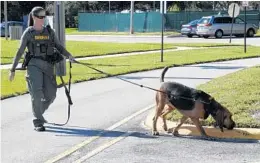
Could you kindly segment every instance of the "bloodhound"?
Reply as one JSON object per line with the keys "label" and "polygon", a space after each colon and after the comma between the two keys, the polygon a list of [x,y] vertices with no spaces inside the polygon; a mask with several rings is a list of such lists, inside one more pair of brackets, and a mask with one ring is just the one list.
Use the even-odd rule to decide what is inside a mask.
{"label": "bloodhound", "polygon": [[166,119],[166,115],[170,112],[175,109],[179,111],[183,115],[179,123],[176,128],[172,131],[173,135],[177,136],[179,134],[178,131],[182,124],[189,118],[191,119],[202,136],[204,138],[209,138],[205,131],[201,125],[199,120],[200,118],[207,119],[210,114],[214,119],[222,132],[224,127],[231,130],[235,127],[235,123],[232,118],[232,115],[229,110],[216,101],[215,99],[208,94],[200,90],[197,90],[175,82],[164,82],[164,78],[165,74],[169,67],[165,67],[161,74],[160,81],[163,82],[160,88],[160,90],[156,92],[156,110],[155,115],[153,119],[153,135],[159,135],[156,126],[158,117],[161,116],[163,120],[163,130],[167,131]]}

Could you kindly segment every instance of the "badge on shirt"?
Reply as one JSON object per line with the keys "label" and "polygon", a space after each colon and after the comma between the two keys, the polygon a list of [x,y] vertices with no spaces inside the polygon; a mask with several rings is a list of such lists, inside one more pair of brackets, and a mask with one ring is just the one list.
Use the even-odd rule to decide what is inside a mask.
{"label": "badge on shirt", "polygon": [[34,36],[35,40],[49,40],[49,36],[47,35],[36,35],[38,36]]}

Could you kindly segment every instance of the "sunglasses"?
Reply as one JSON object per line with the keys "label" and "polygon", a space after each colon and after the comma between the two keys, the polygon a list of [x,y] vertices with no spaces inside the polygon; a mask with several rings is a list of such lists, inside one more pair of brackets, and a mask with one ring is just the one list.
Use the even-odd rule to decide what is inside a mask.
{"label": "sunglasses", "polygon": [[44,19],[46,17],[44,16],[34,16],[37,17],[39,19]]}

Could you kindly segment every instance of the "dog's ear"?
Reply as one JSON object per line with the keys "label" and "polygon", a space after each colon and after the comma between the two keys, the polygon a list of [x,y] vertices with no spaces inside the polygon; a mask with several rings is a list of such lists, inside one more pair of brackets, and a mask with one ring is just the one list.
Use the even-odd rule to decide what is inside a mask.
{"label": "dog's ear", "polygon": [[223,132],[224,118],[224,113],[221,109],[217,109],[219,110],[216,112],[216,120],[217,124],[219,127],[221,131],[222,132]]}

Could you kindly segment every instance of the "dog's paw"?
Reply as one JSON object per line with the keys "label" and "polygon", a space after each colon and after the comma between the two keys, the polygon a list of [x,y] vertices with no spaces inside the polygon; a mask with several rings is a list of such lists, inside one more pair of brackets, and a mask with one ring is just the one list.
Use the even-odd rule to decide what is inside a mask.
{"label": "dog's paw", "polygon": [[173,133],[173,128],[169,128],[167,131],[167,133]]}
{"label": "dog's paw", "polygon": [[179,132],[178,131],[174,131],[172,134],[175,136],[179,136]]}
{"label": "dog's paw", "polygon": [[164,125],[161,127],[165,130],[163,131],[168,131],[167,125]]}
{"label": "dog's paw", "polygon": [[154,131],[153,130],[152,135],[159,135],[159,132],[158,131]]}
{"label": "dog's paw", "polygon": [[215,122],[214,121],[213,126],[214,128],[218,128],[218,124]]}

